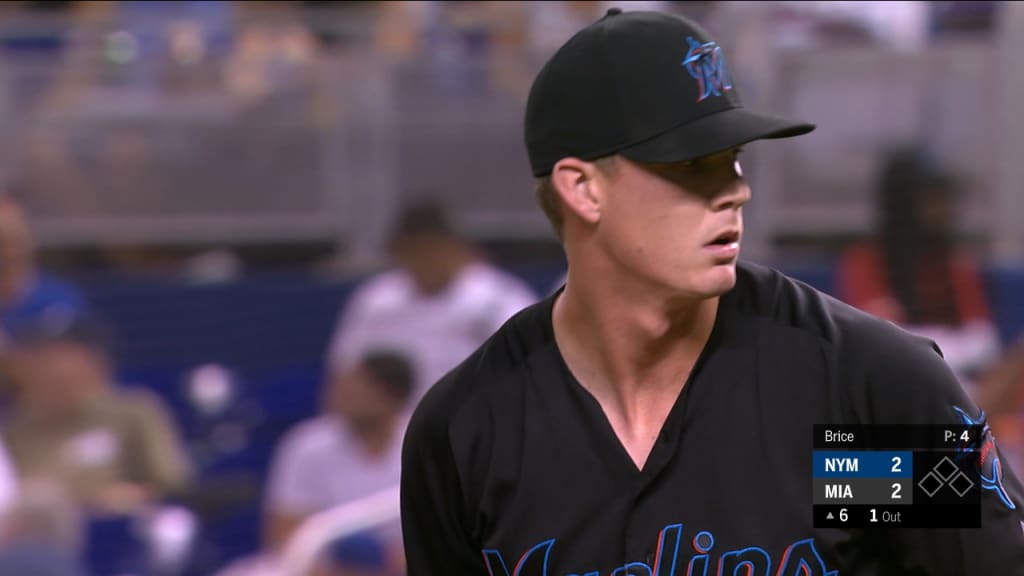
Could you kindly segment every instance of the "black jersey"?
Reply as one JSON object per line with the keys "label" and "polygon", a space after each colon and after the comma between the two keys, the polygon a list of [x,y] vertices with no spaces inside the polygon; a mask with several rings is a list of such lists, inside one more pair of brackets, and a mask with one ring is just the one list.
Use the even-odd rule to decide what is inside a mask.
{"label": "black jersey", "polygon": [[[418,407],[407,434],[403,453],[402,520],[410,576],[473,575],[508,576],[797,576],[907,574],[962,576],[1024,574],[1024,491],[1009,470],[987,472],[998,481],[982,494],[982,529],[814,529],[812,515],[813,425],[818,424],[962,424],[958,411],[981,418],[932,343],[861,312],[773,270],[741,262],[736,287],[721,298],[713,333],[676,401],[642,470],[637,468],[617,438],[595,398],[573,378],[558,351],[552,329],[553,296],[519,313],[467,360],[436,385]],[[992,450],[980,466],[999,467]]]}

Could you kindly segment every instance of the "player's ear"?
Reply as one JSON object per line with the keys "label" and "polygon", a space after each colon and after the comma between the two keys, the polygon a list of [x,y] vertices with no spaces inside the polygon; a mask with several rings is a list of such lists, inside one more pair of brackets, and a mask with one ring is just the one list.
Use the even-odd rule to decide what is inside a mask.
{"label": "player's ear", "polygon": [[600,219],[603,194],[602,184],[598,178],[600,171],[595,164],[574,158],[564,158],[554,165],[551,176],[553,186],[560,196],[566,210],[571,212],[586,223],[596,224]]}

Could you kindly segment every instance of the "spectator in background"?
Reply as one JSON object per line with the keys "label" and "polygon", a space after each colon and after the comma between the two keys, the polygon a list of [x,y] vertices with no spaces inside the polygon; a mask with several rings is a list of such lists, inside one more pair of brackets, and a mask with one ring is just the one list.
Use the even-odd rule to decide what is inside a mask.
{"label": "spectator in background", "polygon": [[[401,447],[408,405],[413,393],[414,375],[409,362],[400,355],[388,352],[370,352],[346,371],[330,373],[325,398],[325,414],[299,424],[287,434],[278,447],[272,464],[267,499],[267,541],[271,550],[280,550],[296,527],[309,516],[398,485],[400,478]],[[398,522],[392,531],[381,534],[395,557],[402,554]]]}
{"label": "spectator in background", "polygon": [[16,503],[0,515],[0,576],[81,576],[85,574],[78,559],[82,543],[81,522],[75,505],[65,490],[56,482],[36,479],[26,482],[20,491]]}
{"label": "spectator in background", "polygon": [[977,403],[985,412],[1010,466],[1019,472],[1024,471],[1024,427],[1021,423],[1024,412],[1024,339],[1004,353],[991,315],[978,264],[956,248],[953,219],[958,189],[953,177],[919,150],[906,148],[887,158],[878,182],[879,239],[853,247],[844,254],[838,269],[839,297],[864,310],[903,326],[934,341]]}
{"label": "spectator in background", "polygon": [[329,361],[335,370],[343,370],[373,348],[393,349],[409,356],[416,374],[415,402],[437,381],[457,365],[517,311],[533,303],[537,297],[523,281],[485,261],[473,246],[457,234],[440,205],[426,202],[410,206],[401,214],[390,244],[391,254],[398,267],[369,279],[353,293],[337,324],[329,349]]}
{"label": "spectator in background", "polygon": [[345,539],[335,544],[329,554],[328,561],[321,564],[315,576],[406,576],[404,560],[398,563],[388,558],[396,553],[401,554],[400,550],[390,551],[379,542],[364,534]]}
{"label": "spectator in background", "polygon": [[[239,559],[220,572],[217,576],[281,576],[284,572],[282,554],[289,539],[300,525],[311,516],[397,485],[400,480],[400,456],[408,404],[413,392],[414,378],[410,363],[402,355],[375,351],[361,357],[355,365],[343,372],[329,372],[322,415],[300,423],[290,430],[276,448],[269,477],[265,507],[265,549],[263,553]],[[394,527],[346,538],[324,551],[316,570],[317,576],[350,576],[363,572],[376,575],[400,573],[403,567],[400,527],[396,519]]]}
{"label": "spectator in background", "polygon": [[1000,362],[987,372],[980,388],[978,404],[989,412],[989,421],[995,435],[1000,439],[1000,448],[1010,465],[1017,474],[1024,474],[1024,337],[1019,337]]}
{"label": "spectator in background", "polygon": [[879,229],[878,240],[853,247],[844,254],[839,265],[837,284],[840,298],[851,304],[929,338],[939,345],[947,362],[965,384],[974,380],[999,358],[1001,345],[990,311],[978,265],[956,247],[954,219],[958,189],[953,177],[918,149],[909,148],[895,152],[886,159],[877,185]]}
{"label": "spectator in background", "polygon": [[39,270],[36,263],[34,238],[22,208],[12,198],[0,196],[0,328],[7,330],[12,324],[27,322],[46,315],[77,313],[85,308],[84,300],[75,288]]}
{"label": "spectator in background", "polygon": [[141,510],[145,505],[175,494],[187,487],[190,472],[184,451],[170,419],[158,400],[142,390],[116,388],[109,350],[110,334],[104,323],[94,316],[77,315],[69,317],[47,317],[15,329],[8,352],[14,391],[13,411],[1,430],[20,478],[47,478],[60,482],[92,515],[126,515]]}
{"label": "spectator in background", "polygon": [[16,474],[8,456],[7,450],[3,442],[0,442],[0,517],[14,503],[17,490],[17,485]]}

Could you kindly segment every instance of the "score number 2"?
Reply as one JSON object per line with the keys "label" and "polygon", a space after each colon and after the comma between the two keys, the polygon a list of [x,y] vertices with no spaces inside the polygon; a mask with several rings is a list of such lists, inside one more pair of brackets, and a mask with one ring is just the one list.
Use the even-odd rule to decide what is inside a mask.
{"label": "score number 2", "polygon": [[[902,458],[898,456],[894,456],[892,459],[892,464],[891,473],[902,473]],[[898,500],[902,498],[901,493],[901,485],[898,483],[892,483],[892,489],[893,491],[891,495],[891,500]],[[874,515],[874,509],[872,509],[872,521],[875,522]]]}

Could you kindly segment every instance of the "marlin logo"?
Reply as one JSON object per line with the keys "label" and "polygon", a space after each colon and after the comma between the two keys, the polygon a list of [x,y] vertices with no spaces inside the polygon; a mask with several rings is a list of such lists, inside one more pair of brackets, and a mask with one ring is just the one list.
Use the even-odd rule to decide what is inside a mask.
{"label": "marlin logo", "polygon": [[[608,576],[736,576],[740,574],[747,576],[839,576],[838,571],[829,571],[815,547],[813,539],[800,540],[789,545],[783,553],[774,572],[773,559],[767,551],[759,547],[750,547],[739,550],[729,550],[718,556],[716,567],[710,552],[714,546],[714,537],[708,530],[697,533],[692,540],[692,546],[695,553],[684,566],[686,559],[680,552],[683,530],[683,524],[673,524],[666,527],[660,532],[657,549],[652,565],[642,562],[631,562],[613,570]],[[554,576],[549,570],[549,561],[556,539],[549,539],[537,544],[525,552],[510,571],[500,550],[486,549],[482,551],[489,576]],[[598,570],[570,572],[564,576],[602,576]]]}
{"label": "marlin logo", "polygon": [[711,95],[720,96],[723,91],[730,91],[733,87],[730,81],[721,47],[712,41],[702,43],[688,36],[689,49],[682,64],[690,75],[698,81],[699,91],[697,102],[701,102]]}
{"label": "marlin logo", "polygon": [[979,458],[978,462],[980,469],[981,489],[995,492],[1006,507],[1011,510],[1015,510],[1016,506],[1009,496],[1003,484],[1002,475],[1002,467],[990,427],[986,420],[984,411],[982,411],[977,419],[973,418],[958,406],[953,407],[965,425],[972,425],[983,426]]}

